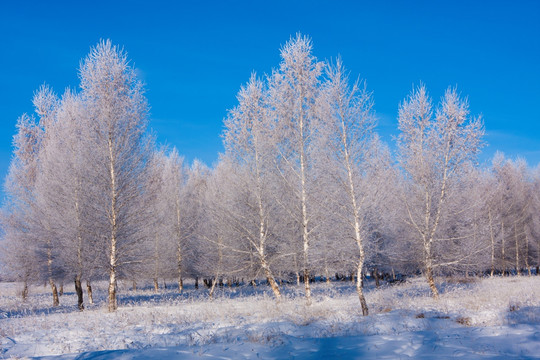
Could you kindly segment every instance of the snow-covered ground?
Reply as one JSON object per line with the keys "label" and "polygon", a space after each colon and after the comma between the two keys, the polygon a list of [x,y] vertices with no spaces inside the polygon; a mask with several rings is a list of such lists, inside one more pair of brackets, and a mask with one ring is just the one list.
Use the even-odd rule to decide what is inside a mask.
{"label": "snow-covered ground", "polygon": [[439,284],[442,292],[439,300],[433,300],[423,278],[411,279],[404,284],[367,289],[366,295],[371,315],[363,318],[353,284],[349,282],[314,283],[314,304],[306,307],[301,286],[284,287],[285,298],[277,304],[266,286],[221,288],[214,300],[207,299],[207,289],[195,290],[191,284],[182,295],[170,288],[157,294],[149,287],[136,291],[129,290],[127,283],[119,286],[119,311],[107,313],[105,284],[94,284],[96,303],[80,313],[76,308],[76,299],[71,284],[68,292],[61,297],[61,307],[54,309],[50,308],[51,299],[46,287],[32,287],[29,301],[23,304],[17,294],[20,284],[0,283],[0,358],[60,356],[65,359],[217,358],[326,358],[330,356],[345,358],[432,358],[437,357],[490,358],[540,358],[540,277],[512,277],[463,282],[447,281]]}

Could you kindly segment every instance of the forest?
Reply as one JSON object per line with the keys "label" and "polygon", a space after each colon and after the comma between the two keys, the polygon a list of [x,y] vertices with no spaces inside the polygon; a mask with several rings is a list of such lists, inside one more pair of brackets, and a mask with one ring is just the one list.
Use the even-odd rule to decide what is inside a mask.
{"label": "forest", "polygon": [[296,35],[280,49],[281,61],[268,75],[253,74],[239,90],[237,105],[228,111],[222,135],[225,151],[211,167],[201,162],[184,163],[180,149],[160,146],[150,130],[150,110],[143,83],[138,79],[125,51],[108,40],[99,42],[79,65],[80,89],[66,89],[60,96],[45,84],[34,93],[35,114],[23,114],[17,121],[17,132],[13,140],[14,151],[5,185],[6,198],[0,215],[2,280],[23,282],[22,298],[28,297],[28,284],[48,284],[52,306],[59,306],[59,293],[64,284],[75,285],[79,310],[92,300],[92,282],[106,281],[108,311],[117,310],[118,281],[128,282],[132,287],[151,281],[157,292],[165,280],[182,292],[186,278],[213,296],[216,288],[241,284],[269,287],[276,301],[280,301],[285,284],[301,284],[307,306],[312,303],[312,282],[353,280],[363,316],[370,314],[363,287],[366,278],[396,282],[421,274],[436,299],[440,293],[437,277],[453,275],[483,277],[539,274],[540,259],[540,170],[519,159],[510,159],[497,152],[489,165],[481,166],[477,157],[485,145],[483,119],[469,112],[468,99],[452,86],[437,100],[432,99],[425,84],[418,84],[397,106],[399,133],[392,144],[385,144],[377,134],[377,118],[373,97],[364,80],[351,76],[340,59],[322,62],[314,56],[310,37]]}

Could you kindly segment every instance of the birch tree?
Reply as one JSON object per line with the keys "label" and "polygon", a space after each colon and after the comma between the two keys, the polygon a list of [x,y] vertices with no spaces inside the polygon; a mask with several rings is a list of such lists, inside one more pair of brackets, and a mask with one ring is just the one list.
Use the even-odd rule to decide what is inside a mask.
{"label": "birch tree", "polygon": [[317,106],[320,79],[323,66],[312,54],[312,45],[311,40],[298,34],[295,38],[286,43],[281,50],[281,56],[282,60],[278,70],[274,71],[270,80],[270,105],[276,128],[274,133],[277,136],[275,150],[279,155],[276,164],[283,181],[288,187],[293,199],[293,204],[285,204],[291,217],[298,225],[305,292],[307,303],[311,303],[309,248],[314,226],[312,222],[313,213],[311,209],[310,186],[313,182],[310,176],[313,164],[313,160],[311,156],[313,140],[316,132],[316,124],[319,116]]}
{"label": "birch tree", "polygon": [[210,178],[211,170],[205,165],[196,159],[187,171],[184,195],[184,202],[186,206],[184,208],[184,224],[188,224],[189,233],[186,233],[184,240],[185,245],[184,249],[182,262],[184,266],[183,272],[192,275],[195,279],[198,287],[198,276],[213,276],[216,263],[213,256],[215,248],[204,238],[208,235],[207,230],[210,226],[207,220],[209,219],[207,204],[208,179]]}
{"label": "birch tree", "polygon": [[143,93],[142,83],[136,78],[134,70],[129,64],[125,53],[108,40],[99,42],[82,63],[80,70],[82,96],[89,116],[92,122],[93,159],[88,163],[94,167],[96,186],[100,192],[94,203],[104,220],[100,227],[103,231],[99,238],[108,244],[108,269],[109,279],[108,296],[109,312],[117,309],[116,288],[119,272],[125,266],[140,261],[137,245],[145,240],[143,228],[149,216],[145,207],[143,194],[148,176],[147,166],[151,152],[151,144],[146,134],[148,106]]}
{"label": "birch tree", "polygon": [[193,223],[188,220],[187,211],[187,205],[184,199],[185,184],[186,180],[183,165],[183,158],[179,155],[177,150],[174,148],[167,158],[164,175],[164,188],[169,200],[169,215],[171,218],[172,231],[171,238],[173,241],[173,246],[175,258],[176,276],[179,292],[183,292],[183,278],[185,275],[185,259],[186,257],[184,253],[186,244],[186,239],[194,232]]}
{"label": "birch tree", "polygon": [[85,133],[86,127],[82,104],[77,95],[67,91],[64,95],[58,109],[55,120],[48,125],[47,134],[41,156],[41,165],[36,187],[39,206],[41,210],[40,217],[48,233],[47,239],[55,239],[56,246],[62,249],[59,255],[62,260],[62,266],[65,273],[73,274],[78,301],[79,310],[84,309],[81,280],[84,275],[89,275],[91,258],[97,259],[94,252],[90,257],[90,242],[89,225],[92,221],[88,217],[88,208],[90,204],[92,192],[85,179],[85,156],[89,153]]}
{"label": "birch tree", "polygon": [[533,198],[533,194],[531,191],[531,182],[529,179],[529,170],[527,165],[524,160],[518,159],[514,161],[506,158],[500,153],[496,155],[493,164],[493,171],[498,185],[496,194],[498,205],[497,209],[500,223],[500,240],[501,244],[500,261],[503,273],[508,273],[509,268],[513,265],[517,274],[520,274],[521,268],[524,264],[528,268],[529,257],[528,254],[528,245],[532,220],[530,211]]}
{"label": "birch tree", "polygon": [[224,143],[227,155],[236,166],[243,169],[244,178],[236,180],[237,184],[246,188],[249,193],[245,198],[247,212],[237,208],[228,210],[229,214],[237,224],[242,238],[246,239],[254,253],[277,300],[281,298],[281,293],[270,266],[270,260],[268,250],[268,242],[276,239],[271,236],[275,220],[272,213],[276,205],[270,194],[271,181],[275,179],[272,172],[273,168],[273,157],[270,132],[271,126],[266,103],[266,94],[262,82],[253,74],[248,84],[241,89],[237,97],[240,104],[231,111],[225,122]]}
{"label": "birch tree", "polygon": [[8,196],[7,213],[4,217],[4,230],[6,238],[12,241],[13,256],[24,268],[23,280],[25,284],[23,294],[27,293],[27,284],[32,276],[35,280],[42,278],[46,279],[50,286],[53,298],[53,306],[59,306],[58,293],[54,279],[58,277],[58,267],[55,263],[58,254],[53,243],[53,234],[50,225],[47,221],[43,207],[39,200],[40,196],[38,187],[40,171],[43,165],[43,153],[50,133],[49,129],[55,120],[59,102],[57,97],[48,86],[44,85],[34,94],[33,103],[38,119],[24,115],[19,119],[17,125],[18,131],[14,138],[15,151],[6,183],[6,192]]}
{"label": "birch tree", "polygon": [[375,189],[367,187],[368,181],[360,183],[361,179],[366,177],[369,166],[368,160],[370,143],[375,122],[372,110],[373,102],[369,93],[357,82],[351,87],[349,83],[349,79],[339,58],[335,65],[327,67],[328,82],[325,84],[321,102],[324,109],[324,122],[321,122],[320,131],[325,142],[321,147],[326,154],[323,161],[328,164],[327,171],[331,176],[333,184],[338,184],[337,194],[329,197],[327,203],[339,199],[344,201],[337,204],[338,210],[334,213],[343,216],[343,224],[349,231],[342,232],[346,239],[353,238],[357,247],[356,274],[357,278],[356,287],[363,314],[368,316],[368,309],[362,288],[363,269],[366,257],[365,252],[365,247],[367,228],[366,221],[369,196],[374,194]]}
{"label": "birch tree", "polygon": [[183,291],[183,279],[186,274],[186,270],[188,258],[186,252],[187,243],[189,238],[194,235],[197,223],[196,219],[193,215],[193,204],[187,201],[186,187],[187,173],[183,166],[183,159],[175,148],[167,155],[161,151],[156,153],[154,164],[157,168],[153,171],[158,178],[157,194],[155,198],[154,225],[148,236],[154,239],[155,248],[151,251],[155,253],[154,258],[155,285],[157,291],[157,276],[162,276],[177,280],[179,293]]}
{"label": "birch tree", "polygon": [[36,238],[42,241],[47,265],[46,269],[47,277],[53,296],[53,306],[59,306],[59,300],[57,288],[54,279],[54,273],[58,266],[54,264],[56,255],[53,253],[55,246],[53,242],[54,235],[52,225],[48,220],[48,213],[44,206],[40,201],[42,192],[39,186],[39,181],[45,161],[44,154],[48,147],[49,139],[53,131],[51,129],[56,121],[56,117],[59,106],[59,101],[56,95],[48,86],[44,85],[34,94],[33,102],[36,113],[38,117],[38,122],[41,134],[41,139],[38,151],[38,166],[34,180],[34,204],[34,215],[32,219],[28,219],[35,225],[33,231]]}
{"label": "birch tree", "polygon": [[137,264],[130,264],[130,274],[132,277],[141,276],[144,278],[152,278],[154,286],[154,292],[159,292],[159,279],[167,279],[171,274],[170,270],[174,262],[174,257],[171,257],[171,251],[168,250],[171,246],[168,218],[167,214],[169,210],[167,204],[170,194],[166,194],[165,183],[165,170],[167,159],[166,153],[162,150],[153,153],[148,166],[149,178],[145,186],[145,193],[149,195],[145,202],[152,215],[149,220],[144,229],[146,240],[140,245],[146,248],[146,256],[142,259],[143,263]]}
{"label": "birch tree", "polygon": [[[535,273],[537,276],[540,275],[540,217],[536,216],[531,216],[531,237],[533,241],[534,247],[534,257],[531,262],[535,264]],[[537,165],[535,168],[531,169],[532,181],[532,190],[531,213],[536,214],[540,213],[540,165]]]}
{"label": "birch tree", "polygon": [[23,114],[17,121],[17,131],[13,139],[14,153],[5,183],[6,201],[3,207],[2,228],[6,245],[2,252],[5,262],[23,284],[22,296],[25,301],[28,294],[28,283],[38,277],[42,271],[39,266],[41,261],[38,256],[37,231],[34,220],[36,208],[35,193],[35,184],[38,171],[38,159],[43,137],[43,131],[33,117]]}
{"label": "birch tree", "polygon": [[439,297],[433,276],[434,268],[443,264],[435,264],[434,245],[439,241],[443,241],[439,232],[442,219],[450,215],[449,201],[453,196],[460,176],[467,163],[474,160],[481,146],[481,139],[484,133],[480,118],[470,118],[467,101],[461,99],[455,89],[448,89],[443,97],[437,110],[433,114],[432,103],[423,85],[412,92],[399,108],[399,129],[398,146],[400,167],[403,171],[405,186],[402,196],[406,209],[405,220],[415,234],[414,238],[421,248],[424,273],[434,297]]}

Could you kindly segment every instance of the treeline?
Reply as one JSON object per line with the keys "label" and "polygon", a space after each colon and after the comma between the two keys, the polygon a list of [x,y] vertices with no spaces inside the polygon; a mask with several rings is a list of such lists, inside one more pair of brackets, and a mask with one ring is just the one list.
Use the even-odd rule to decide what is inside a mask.
{"label": "treeline", "polygon": [[20,116],[14,141],[14,154],[5,186],[7,197],[2,212],[3,262],[11,277],[24,283],[49,282],[54,305],[58,305],[57,284],[73,280],[83,310],[82,282],[109,279],[109,311],[116,310],[116,284],[118,280],[153,280],[157,289],[158,279],[176,280],[180,292],[185,278],[205,279],[212,292],[222,279],[266,280],[278,300],[282,281],[303,282],[307,304],[311,302],[310,279],[315,275],[328,278],[340,273],[354,278],[363,314],[369,314],[361,285],[367,271],[404,274],[423,273],[435,297],[439,296],[434,276],[455,273],[494,274],[529,273],[540,265],[539,173],[521,160],[508,160],[498,153],[489,167],[479,168],[477,161],[484,132],[481,119],[470,116],[467,102],[451,87],[435,105],[423,85],[415,89],[399,106],[399,131],[395,155],[378,139],[372,97],[364,82],[351,80],[341,61],[322,62],[313,57],[311,40],[298,34],[282,48],[280,66],[263,79],[254,74],[238,93],[238,105],[228,113],[223,136],[225,151],[212,169],[197,161],[187,167],[176,149],[159,149],[148,130],[148,108],[143,89],[123,51],[107,41],[100,42],[80,65],[80,91],[68,90],[59,98],[45,85],[34,94],[35,116]]}

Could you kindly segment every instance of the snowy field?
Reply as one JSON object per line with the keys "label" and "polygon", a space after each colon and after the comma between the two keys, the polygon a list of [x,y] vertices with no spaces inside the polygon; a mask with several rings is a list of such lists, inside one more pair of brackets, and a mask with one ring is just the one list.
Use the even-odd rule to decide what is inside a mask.
{"label": "snowy field", "polygon": [[256,358],[365,358],[389,359],[412,358],[540,358],[540,277],[523,277],[462,281],[448,279],[438,285],[442,290],[440,300],[433,300],[423,278],[411,279],[402,284],[374,289],[370,283],[366,292],[370,315],[363,318],[353,282],[314,283],[314,305],[306,307],[302,287],[292,286],[284,287],[285,298],[277,304],[267,286],[220,288],[214,300],[207,299],[208,290],[202,287],[198,291],[189,283],[184,294],[178,294],[170,287],[155,294],[150,286],[136,291],[131,290],[128,283],[119,283],[119,311],[107,313],[105,284],[94,284],[95,305],[85,304],[87,309],[80,313],[76,308],[76,297],[71,284],[61,299],[61,306],[55,309],[50,308],[51,298],[45,287],[31,287],[28,302],[22,303],[19,295],[20,284],[0,283],[0,359],[32,357],[71,359],[145,359],[150,358],[217,359]]}

